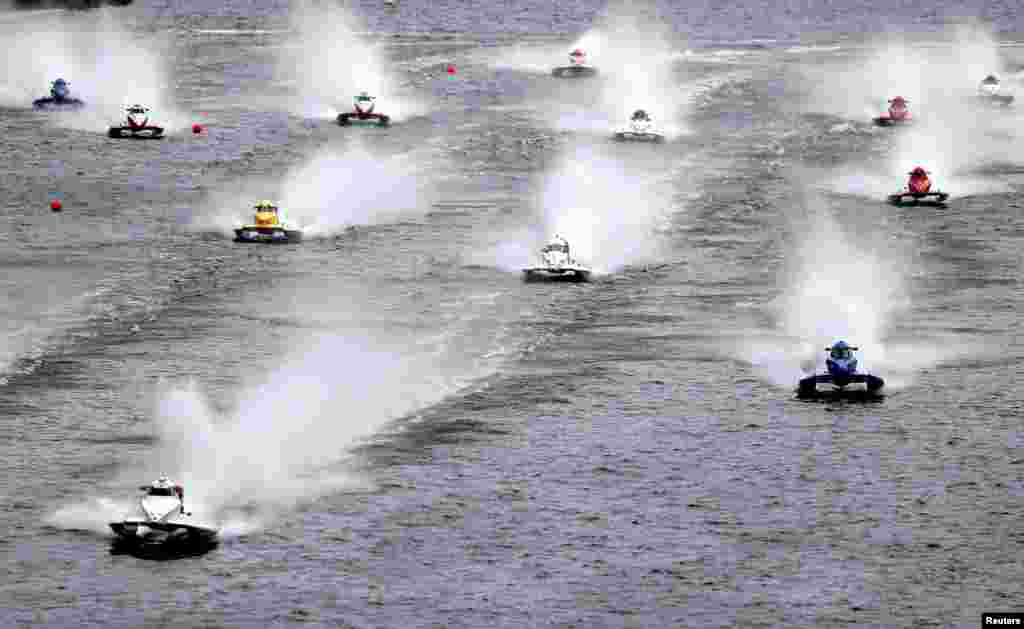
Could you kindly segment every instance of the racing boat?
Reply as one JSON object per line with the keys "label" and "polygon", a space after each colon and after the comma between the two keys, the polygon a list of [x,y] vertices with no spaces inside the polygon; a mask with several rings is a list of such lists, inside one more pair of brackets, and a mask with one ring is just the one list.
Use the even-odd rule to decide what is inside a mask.
{"label": "racing boat", "polygon": [[84,106],[84,102],[77,98],[71,96],[69,90],[69,83],[62,78],[59,78],[51,83],[50,92],[50,96],[37,99],[32,102],[35,109],[77,109]]}
{"label": "racing boat", "polygon": [[160,139],[163,135],[165,128],[149,124],[149,108],[136,104],[126,108],[126,119],[123,124],[110,127],[108,131],[109,138]]}
{"label": "racing boat", "polygon": [[998,78],[990,74],[980,83],[977,96],[978,101],[985,105],[1005,107],[1010,105],[1014,100],[1014,95],[1001,91],[1001,85]]}
{"label": "racing boat", "polygon": [[933,190],[926,170],[919,166],[909,172],[910,178],[906,188],[899,192],[888,196],[888,203],[899,206],[913,206],[917,205],[942,206],[948,198],[950,194],[937,190]]}
{"label": "racing boat", "polygon": [[858,372],[857,367],[857,360],[853,353],[859,348],[849,346],[845,341],[840,340],[824,350],[830,354],[826,360],[826,373],[813,375],[800,379],[798,387],[798,396],[803,397],[812,397],[818,393],[817,384],[829,384],[839,390],[843,390],[851,384],[864,384],[867,393],[878,393],[884,385],[883,379],[870,374]]}
{"label": "racing boat", "polygon": [[524,280],[528,282],[550,281],[587,282],[592,272],[590,268],[579,263],[571,257],[569,245],[565,238],[556,234],[540,251],[540,264],[523,269]]}
{"label": "racing boat", "polygon": [[153,543],[178,541],[207,542],[215,541],[218,534],[217,528],[200,525],[190,520],[192,513],[185,510],[183,486],[173,482],[166,477],[161,477],[151,483],[140,487],[144,493],[140,499],[136,516],[108,523],[120,540]]}
{"label": "racing boat", "polygon": [[354,98],[353,111],[339,114],[337,118],[338,124],[342,126],[349,126],[355,124],[374,124],[378,126],[385,127],[389,125],[390,120],[389,116],[379,113],[374,112],[376,97],[370,96],[367,92],[363,91]]}
{"label": "racing boat", "polygon": [[901,126],[910,124],[912,121],[912,116],[907,107],[907,100],[901,96],[897,96],[888,101],[889,105],[887,112],[873,119],[874,124],[878,126]]}
{"label": "racing boat", "polygon": [[664,141],[664,135],[652,130],[652,126],[653,122],[647,113],[641,109],[634,112],[630,120],[630,125],[628,129],[617,131],[613,136],[615,140],[622,141],[630,141],[659,143]]}
{"label": "racing boat", "polygon": [[586,54],[582,50],[577,48],[569,53],[569,65],[565,66],[557,67],[552,70],[552,76],[562,78],[580,78],[593,76],[597,74],[597,69],[587,64],[586,59]]}
{"label": "racing boat", "polygon": [[255,204],[254,222],[235,229],[235,242],[252,243],[284,244],[298,242],[302,240],[302,231],[287,226],[280,215],[279,208],[270,201],[264,200]]}

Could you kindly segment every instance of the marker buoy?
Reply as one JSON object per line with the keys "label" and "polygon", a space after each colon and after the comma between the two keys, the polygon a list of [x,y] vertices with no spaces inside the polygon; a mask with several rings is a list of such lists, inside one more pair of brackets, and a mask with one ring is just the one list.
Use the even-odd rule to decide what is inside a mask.
{"label": "marker buoy", "polygon": [[192,132],[195,134],[200,134],[203,130],[202,124],[196,123],[192,125]]}
{"label": "marker buoy", "polygon": [[62,202],[58,199],[53,199],[50,203],[50,207],[53,212],[58,212],[62,210]]}
{"label": "marker buoy", "polygon": [[449,63],[446,70],[449,77],[453,77],[456,73],[456,69],[454,65],[450,64]]}

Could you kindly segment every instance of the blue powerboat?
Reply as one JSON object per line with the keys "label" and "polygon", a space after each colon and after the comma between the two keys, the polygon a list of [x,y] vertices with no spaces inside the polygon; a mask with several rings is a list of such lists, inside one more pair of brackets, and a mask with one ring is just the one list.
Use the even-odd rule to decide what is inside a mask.
{"label": "blue powerboat", "polygon": [[32,102],[35,109],[77,109],[84,106],[84,102],[80,99],[70,96],[69,83],[62,78],[58,78],[51,84],[50,91],[50,96],[37,99]]}
{"label": "blue powerboat", "polygon": [[808,376],[799,381],[798,396],[803,397],[813,397],[818,393],[817,384],[829,384],[839,390],[843,390],[847,387],[854,384],[864,384],[867,393],[878,393],[884,386],[883,379],[870,374],[859,372],[857,359],[853,353],[859,348],[850,346],[844,340],[840,340],[824,350],[830,354],[826,360],[826,367],[827,373]]}

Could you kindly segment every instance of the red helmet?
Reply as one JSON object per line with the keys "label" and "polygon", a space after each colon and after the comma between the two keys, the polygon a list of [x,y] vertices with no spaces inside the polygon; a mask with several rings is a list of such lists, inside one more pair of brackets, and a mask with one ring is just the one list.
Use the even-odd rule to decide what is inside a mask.
{"label": "red helmet", "polygon": [[582,50],[577,48],[573,50],[570,54],[570,56],[584,56],[584,54]]}
{"label": "red helmet", "polygon": [[895,104],[906,104],[907,101],[901,96],[897,96],[893,98],[888,102]]}
{"label": "red helmet", "polygon": [[923,167],[917,166],[908,174],[919,176],[928,174]]}

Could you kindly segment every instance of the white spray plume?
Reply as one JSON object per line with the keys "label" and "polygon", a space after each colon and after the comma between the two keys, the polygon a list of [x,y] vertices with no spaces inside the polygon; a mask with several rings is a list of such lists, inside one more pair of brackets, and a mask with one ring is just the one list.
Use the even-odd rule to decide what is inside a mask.
{"label": "white spray plume", "polygon": [[49,83],[58,77],[69,81],[72,95],[85,101],[86,107],[78,112],[63,112],[57,119],[63,124],[84,130],[102,132],[109,126],[123,120],[125,106],[137,103],[152,108],[152,122],[168,129],[185,127],[189,118],[176,107],[164,62],[170,56],[164,54],[167,42],[149,34],[144,42],[126,33],[111,11],[48,13],[23,21],[0,24],[0,42],[5,48],[6,70],[0,91],[0,102],[10,107],[31,107],[32,100],[49,95]]}
{"label": "white spray plume", "polygon": [[195,383],[164,390],[154,420],[157,439],[156,451],[143,470],[131,470],[131,476],[147,478],[164,473],[184,482],[190,507],[208,519],[246,519],[253,524],[277,511],[333,491],[366,483],[344,469],[350,448],[387,423],[438,401],[458,387],[462,381],[438,372],[431,354],[387,347],[385,343],[355,336],[330,335],[316,338],[262,382],[251,384],[239,392],[237,403],[228,411],[217,411]]}
{"label": "white spray plume", "polygon": [[898,317],[911,311],[908,279],[913,267],[911,256],[880,231],[875,235],[844,231],[829,215],[819,214],[796,226],[803,240],[796,247],[784,280],[786,288],[774,305],[779,328],[769,335],[746,339],[740,352],[768,379],[781,386],[794,386],[800,378],[823,367],[825,347],[841,339],[859,348],[860,370],[883,377],[889,390],[902,388],[912,382],[917,372],[971,351],[978,354],[978,347],[971,349],[967,340],[932,335],[928,338],[900,339],[893,336]]}
{"label": "white spray plume", "polygon": [[595,272],[614,272],[628,264],[652,261],[660,256],[660,244],[656,236],[656,229],[670,209],[665,199],[671,198],[663,182],[654,180],[639,169],[635,172],[628,172],[619,159],[601,154],[595,147],[583,145],[563,154],[560,166],[546,180],[539,201],[539,217],[528,233],[520,235],[516,240],[500,244],[497,252],[500,269],[517,270],[534,262],[534,257],[541,245],[556,233],[568,239],[574,258],[593,266]]}
{"label": "white spray plume", "polygon": [[410,155],[377,157],[357,145],[344,153],[327,150],[287,174],[282,181],[244,181],[227,184],[205,203],[210,208],[193,221],[193,229],[210,229],[230,234],[233,229],[252,221],[254,202],[264,198],[277,202],[285,222],[302,229],[306,237],[328,237],[356,225],[370,225],[425,212],[430,208],[429,193],[419,174],[421,167]]}
{"label": "white spray plume", "polygon": [[297,221],[305,225],[311,235],[326,235],[338,232],[352,225],[373,224],[418,212],[425,213],[430,207],[430,202],[417,174],[419,168],[409,156],[375,157],[361,149],[353,149],[345,154],[327,153],[321,155],[288,177],[281,192],[281,203]]}
{"label": "white spray plume", "polygon": [[278,74],[282,80],[293,83],[298,93],[293,112],[311,118],[333,119],[341,112],[351,111],[354,97],[363,90],[377,98],[376,111],[398,120],[422,113],[425,109],[423,105],[397,89],[398,77],[388,70],[389,62],[382,46],[370,42],[358,32],[355,19],[341,7],[311,0],[304,0],[293,4],[291,12],[294,38],[282,51],[278,64]]}
{"label": "white spray plume", "polygon": [[681,84],[675,75],[676,63],[685,58],[673,44],[665,25],[635,12],[636,4],[622,3],[608,11],[599,24],[565,47],[548,45],[537,47],[518,46],[498,52],[492,65],[497,68],[548,74],[556,67],[568,65],[568,52],[579,48],[586,54],[587,62],[598,70],[597,77],[585,79],[552,79],[553,94],[547,110],[556,112],[557,127],[606,134],[611,130],[625,127],[634,111],[642,108],[652,117],[655,129],[669,136],[686,133],[685,119],[695,91]]}
{"label": "white spray plume", "polygon": [[946,33],[941,45],[907,44],[901,41],[888,41],[867,58],[857,57],[838,66],[831,63],[809,72],[812,88],[810,108],[867,122],[887,110],[887,100],[899,95],[907,99],[915,122],[908,128],[881,130],[894,136],[894,148],[880,168],[866,173],[845,173],[830,185],[837,191],[861,192],[877,198],[896,191],[903,186],[911,169],[919,165],[930,171],[935,186],[956,196],[1007,191],[1007,184],[973,174],[981,167],[994,162],[1024,162],[1024,151],[1017,140],[1022,116],[1014,111],[994,111],[977,103],[974,98],[980,81],[989,74],[1006,75],[996,42],[985,29],[974,26],[959,26]]}
{"label": "white spray plume", "polygon": [[841,230],[831,218],[818,216],[798,250],[788,289],[780,301],[780,321],[784,330],[791,336],[803,338],[816,348],[840,338],[872,348],[883,341],[890,315],[905,305],[902,297],[905,293],[902,259],[885,259],[874,251],[865,248]]}
{"label": "white spray plume", "polygon": [[[570,49],[580,48],[586,52],[591,63],[598,67],[600,72],[600,88],[599,99],[590,110],[596,109],[600,116],[593,116],[599,125],[602,117],[615,127],[622,127],[636,109],[644,109],[652,118],[657,129],[669,135],[677,135],[685,132],[684,120],[690,99],[686,90],[682,89],[674,73],[674,64],[679,58],[678,52],[671,43],[664,25],[630,12],[635,5],[624,3],[617,9],[611,10],[602,21],[602,25],[586,33],[573,43]],[[580,120],[577,113],[567,112],[561,121],[562,126],[572,126]]]}
{"label": "white spray plume", "polygon": [[886,258],[860,246],[829,217],[818,215],[797,227],[804,240],[795,247],[785,281],[787,287],[776,303],[777,336],[769,340],[764,338],[748,340],[745,344],[746,357],[769,379],[780,385],[792,385],[823,362],[823,348],[840,338],[862,349],[861,367],[867,369],[878,363],[882,342],[892,315],[907,304],[903,301],[904,281],[899,259]]}

